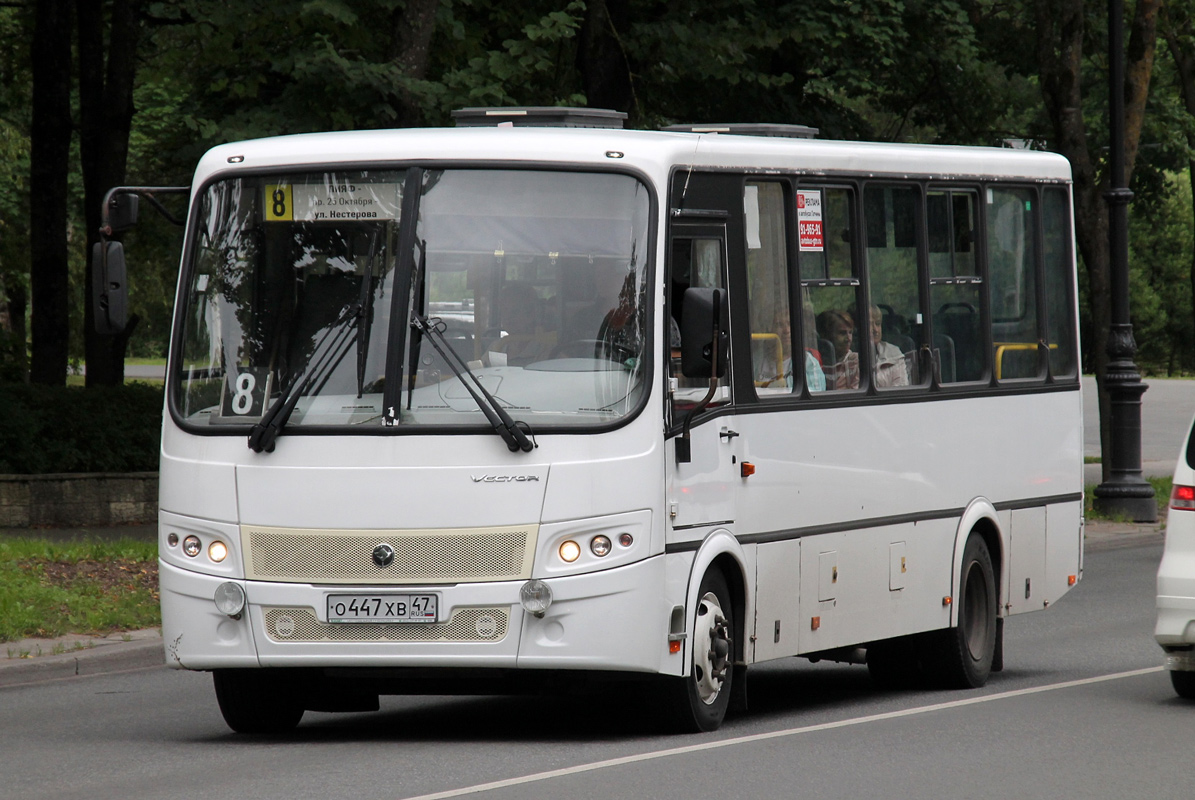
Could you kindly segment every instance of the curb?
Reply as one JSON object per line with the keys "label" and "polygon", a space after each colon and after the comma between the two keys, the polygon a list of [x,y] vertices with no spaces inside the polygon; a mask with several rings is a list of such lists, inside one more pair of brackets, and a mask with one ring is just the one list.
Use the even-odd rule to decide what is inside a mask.
{"label": "curb", "polygon": [[[30,653],[24,657],[18,655],[0,658],[0,688],[18,686],[88,676],[165,666],[164,645],[158,628],[105,637],[83,636],[67,636],[54,639],[29,639],[0,645],[12,653]],[[32,655],[58,646],[75,648],[81,643],[85,647],[57,654]]]}

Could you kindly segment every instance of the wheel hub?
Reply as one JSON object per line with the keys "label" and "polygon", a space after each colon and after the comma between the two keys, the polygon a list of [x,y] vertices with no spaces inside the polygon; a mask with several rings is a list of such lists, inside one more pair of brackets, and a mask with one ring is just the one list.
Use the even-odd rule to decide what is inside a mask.
{"label": "wheel hub", "polygon": [[717,596],[710,591],[699,600],[695,634],[693,675],[702,703],[712,704],[718,697],[724,685],[730,664],[732,641],[729,623],[724,614]]}

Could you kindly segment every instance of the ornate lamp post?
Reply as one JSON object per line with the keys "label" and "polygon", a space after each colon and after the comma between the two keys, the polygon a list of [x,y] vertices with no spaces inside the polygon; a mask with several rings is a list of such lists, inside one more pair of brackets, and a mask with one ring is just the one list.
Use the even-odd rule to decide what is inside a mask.
{"label": "ornate lamp post", "polygon": [[1157,511],[1153,488],[1141,475],[1141,397],[1148,387],[1142,382],[1133,358],[1137,349],[1133,336],[1129,310],[1128,231],[1128,205],[1133,196],[1125,181],[1124,146],[1125,131],[1124,99],[1123,0],[1109,0],[1109,37],[1110,189],[1105,195],[1109,208],[1109,232],[1111,287],[1111,323],[1107,351],[1109,358],[1104,384],[1111,402],[1112,451],[1106,480],[1095,488],[1095,508],[1103,513],[1130,518],[1135,521],[1156,521]]}

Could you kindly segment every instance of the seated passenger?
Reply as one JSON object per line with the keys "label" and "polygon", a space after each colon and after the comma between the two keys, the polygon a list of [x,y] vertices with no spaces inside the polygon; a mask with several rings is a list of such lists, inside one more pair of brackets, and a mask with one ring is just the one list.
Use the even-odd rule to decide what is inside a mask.
{"label": "seated passenger", "polygon": [[875,385],[880,388],[910,385],[908,367],[903,351],[895,345],[882,340],[882,314],[879,308],[873,305],[870,310],[870,325],[871,339],[874,350]]}
{"label": "seated passenger", "polygon": [[[791,349],[792,344],[790,319],[787,312],[777,314],[775,328],[780,339],[785,356],[783,360],[783,373],[788,389],[793,388],[794,384]],[[826,387],[825,376],[821,367],[820,353],[813,347],[803,347],[804,358],[805,382],[811,392],[824,391]],[[806,328],[812,328],[812,316],[811,309],[806,307]],[[816,336],[808,336],[807,342],[816,343]]]}
{"label": "seated passenger", "polygon": [[854,332],[854,323],[850,312],[832,309],[821,312],[817,317],[817,329],[820,337],[832,342],[834,364],[823,364],[827,386],[836,389],[855,389],[859,387],[859,366],[858,353],[851,349]]}

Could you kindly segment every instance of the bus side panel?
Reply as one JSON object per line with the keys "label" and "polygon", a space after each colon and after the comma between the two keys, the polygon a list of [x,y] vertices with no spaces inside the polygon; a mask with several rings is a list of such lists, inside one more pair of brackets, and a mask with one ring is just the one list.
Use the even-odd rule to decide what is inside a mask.
{"label": "bus side panel", "polygon": [[946,627],[950,625],[950,610],[942,598],[951,594],[952,567],[950,557],[958,520],[945,519],[893,525],[848,532],[806,537],[801,540],[800,645],[803,654]]}
{"label": "bus side panel", "polygon": [[1050,505],[1046,511],[1046,582],[1043,602],[1051,603],[1056,601],[1072,587],[1072,578],[1076,583],[1081,575],[1081,558],[1083,541],[1082,512],[1082,502],[1075,502]]}
{"label": "bus side panel", "polygon": [[1046,593],[1046,507],[1012,510],[1008,538],[1010,544],[1009,575],[1006,614],[1015,614],[1042,609]]}
{"label": "bus side panel", "polygon": [[755,564],[756,597],[754,621],[753,652],[748,654],[750,661],[762,661],[796,654],[799,649],[800,609],[800,561],[801,539],[757,545]]}

